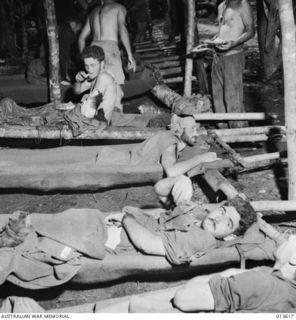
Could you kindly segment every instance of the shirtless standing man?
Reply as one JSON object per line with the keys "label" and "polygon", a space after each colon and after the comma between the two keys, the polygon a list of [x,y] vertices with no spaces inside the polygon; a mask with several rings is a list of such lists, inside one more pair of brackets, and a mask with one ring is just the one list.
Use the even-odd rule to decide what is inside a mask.
{"label": "shirtless standing man", "polygon": [[[251,9],[248,0],[225,0],[218,6],[219,31],[214,40],[216,44],[212,67],[212,89],[215,112],[219,113],[228,112],[244,112],[243,99],[243,85],[244,55],[243,44],[254,36],[255,31]],[[246,126],[248,123],[241,121],[229,122],[229,127],[239,127]]]}
{"label": "shirtless standing man", "polygon": [[92,34],[92,41],[91,45],[96,45],[103,48],[105,56],[106,69],[112,72],[116,80],[118,93],[117,92],[118,101],[115,103],[117,108],[122,109],[121,100],[123,93],[120,86],[124,83],[125,77],[123,71],[120,53],[118,46],[118,33],[126,50],[128,57],[128,68],[135,71],[136,67],[136,64],[132,54],[128,32],[126,26],[126,8],[114,0],[103,0],[103,5],[96,8],[89,15],[80,35],[78,42],[80,52],[83,51],[88,36]]}

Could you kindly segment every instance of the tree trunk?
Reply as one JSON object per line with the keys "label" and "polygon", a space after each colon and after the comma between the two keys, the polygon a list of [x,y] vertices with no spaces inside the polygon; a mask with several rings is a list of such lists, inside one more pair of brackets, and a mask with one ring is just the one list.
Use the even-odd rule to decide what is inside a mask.
{"label": "tree trunk", "polygon": [[263,64],[263,74],[266,79],[268,79],[271,77],[281,64],[282,60],[281,53],[281,45],[279,37],[277,35],[277,31],[279,27],[279,19],[276,0],[271,1],[269,9],[266,7],[264,7],[264,0],[257,0],[257,10],[258,32],[258,38],[259,48],[261,60]]}
{"label": "tree trunk", "polygon": [[295,77],[296,73],[296,49],[295,26],[293,11],[292,0],[279,0],[279,10],[282,34],[282,44],[283,48],[282,52],[283,56],[284,78],[285,98],[285,119],[287,130],[288,169],[289,177],[289,200],[296,200],[296,165],[295,167],[296,159],[296,112],[295,108],[296,102],[296,81]]}
{"label": "tree trunk", "polygon": [[59,52],[58,33],[56,17],[54,0],[44,0],[44,4],[46,11],[46,23],[47,31],[49,46],[49,78],[50,100],[55,104],[53,105],[58,106],[61,102],[61,92],[59,78],[60,71],[59,62]]}
{"label": "tree trunk", "polygon": [[0,50],[3,51],[8,54],[8,56],[14,53],[15,53],[16,49],[15,40],[15,31],[14,8],[14,4],[13,0],[6,0],[8,1],[1,0],[0,3],[0,33],[1,31],[0,38]]}
{"label": "tree trunk", "polygon": [[24,4],[21,0],[20,5],[20,9],[21,23],[22,41],[22,54],[23,58],[27,63],[28,55],[28,36],[25,21],[25,16],[26,14]]}
{"label": "tree trunk", "polygon": [[[187,24],[187,33],[186,54],[188,55],[190,54],[192,50],[194,45],[195,23],[195,0],[188,0],[188,10],[187,17],[188,17]],[[185,72],[184,94],[185,97],[191,97],[192,93],[192,80],[193,64],[193,60],[194,59],[186,57]]]}

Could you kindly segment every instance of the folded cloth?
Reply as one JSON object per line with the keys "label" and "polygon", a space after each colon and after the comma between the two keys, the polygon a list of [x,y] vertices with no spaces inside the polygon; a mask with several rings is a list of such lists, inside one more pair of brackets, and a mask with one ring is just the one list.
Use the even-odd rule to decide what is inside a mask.
{"label": "folded cloth", "polygon": [[5,98],[0,101],[0,124],[5,124],[29,126],[44,125],[51,125],[60,123],[64,123],[63,112],[57,110],[52,103],[39,107],[35,108],[25,108],[18,105],[10,98]]}
{"label": "folded cloth", "polygon": [[73,137],[76,137],[80,135],[87,130],[94,130],[101,131],[106,128],[107,124],[105,121],[98,121],[97,119],[93,118],[88,118],[83,115],[82,114],[80,110],[80,105],[78,105],[72,110],[68,111],[64,114],[64,118],[71,129],[72,131]]}
{"label": "folded cloth", "polygon": [[45,311],[36,301],[30,298],[26,297],[22,297],[10,296],[5,299],[2,303],[1,307],[0,308],[0,313],[44,313]]}

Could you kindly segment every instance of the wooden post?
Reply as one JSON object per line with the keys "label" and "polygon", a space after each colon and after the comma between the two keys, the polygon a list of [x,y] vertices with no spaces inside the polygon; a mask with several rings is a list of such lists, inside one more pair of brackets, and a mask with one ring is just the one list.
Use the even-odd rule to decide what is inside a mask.
{"label": "wooden post", "polygon": [[[194,43],[195,20],[195,0],[188,0],[188,12],[187,33],[187,38],[186,53],[189,54],[192,50]],[[193,62],[192,58],[188,58],[186,59],[185,72],[184,94],[185,97],[190,97],[192,92],[192,80]]]}
{"label": "wooden post", "polygon": [[28,36],[26,28],[25,19],[25,9],[24,4],[21,0],[20,5],[21,25],[22,39],[22,54],[23,58],[27,63],[28,55]]}
{"label": "wooden post", "polygon": [[59,72],[60,74],[59,65],[59,51],[58,34],[56,17],[54,0],[44,0],[44,4],[46,11],[46,23],[47,31],[49,46],[49,80],[50,100],[54,103],[55,107],[61,103],[61,92],[59,78]]}
{"label": "wooden post", "polygon": [[296,50],[295,25],[293,11],[292,0],[279,0],[279,11],[282,34],[282,49],[284,73],[284,85],[285,107],[285,119],[287,130],[286,129],[287,139],[288,161],[289,187],[289,200],[296,200],[296,165],[295,167],[296,159],[296,112],[295,108],[296,102],[296,81],[295,77],[296,73]]}

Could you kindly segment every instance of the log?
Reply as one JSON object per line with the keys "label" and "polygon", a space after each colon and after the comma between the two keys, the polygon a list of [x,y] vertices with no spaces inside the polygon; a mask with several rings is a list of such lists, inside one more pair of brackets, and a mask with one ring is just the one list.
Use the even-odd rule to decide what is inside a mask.
{"label": "log", "polygon": [[285,114],[285,121],[287,129],[287,140],[288,162],[288,169],[289,185],[288,200],[296,200],[296,165],[295,167],[296,159],[296,113],[295,109],[296,101],[296,83],[295,79],[296,71],[296,53],[295,22],[294,18],[292,0],[278,0],[282,37],[282,49],[284,72],[284,80]]}
{"label": "log", "polygon": [[59,50],[58,33],[56,17],[55,10],[55,5],[54,0],[44,0],[44,5],[46,9],[46,21],[47,33],[49,45],[49,79],[50,99],[56,107],[61,104],[61,91],[59,79],[60,70],[59,59]]}
{"label": "log", "polygon": [[223,175],[216,170],[207,170],[203,175],[203,177],[212,189],[216,192],[220,190],[226,195],[228,199],[231,199],[240,194]]}
{"label": "log", "polygon": [[169,108],[173,111],[171,112],[178,114],[186,112],[185,114],[193,114],[194,106],[194,104],[188,101],[188,100],[169,88],[168,86],[164,85],[158,85],[153,88],[151,92],[162,102]]}
{"label": "log", "polygon": [[[195,8],[195,0],[188,0],[187,26],[186,49],[186,53],[188,56],[191,52],[193,48],[194,44],[195,22],[195,15],[196,11]],[[191,97],[192,91],[192,80],[191,80],[193,69],[193,61],[192,57],[187,56],[185,65],[184,88],[184,96],[188,98]]]}

